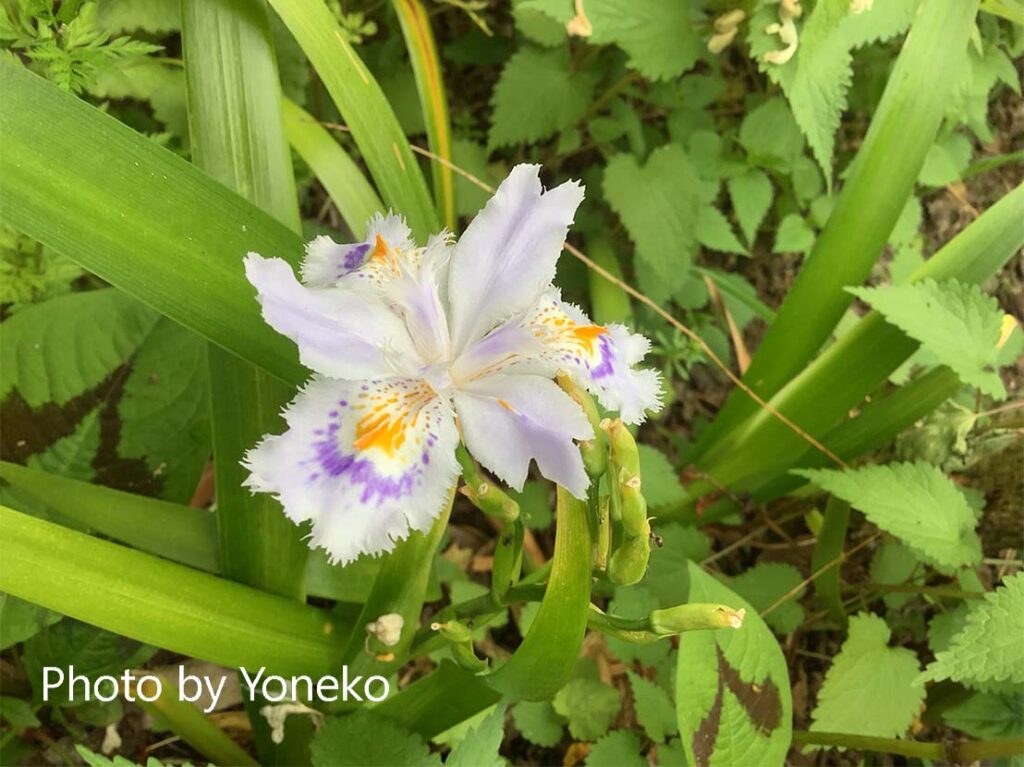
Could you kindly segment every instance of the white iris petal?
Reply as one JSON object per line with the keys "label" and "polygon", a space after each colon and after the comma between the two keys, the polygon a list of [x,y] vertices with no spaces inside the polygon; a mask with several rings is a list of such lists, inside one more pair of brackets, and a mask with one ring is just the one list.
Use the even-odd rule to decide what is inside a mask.
{"label": "white iris petal", "polygon": [[287,263],[250,254],[245,266],[269,324],[298,344],[301,361],[317,373],[286,410],[287,432],[267,437],[245,456],[251,490],[275,494],[292,520],[313,522],[311,545],[324,547],[335,561],[348,562],[363,553],[376,554],[389,550],[412,530],[426,531],[443,509],[459,470],[454,455],[460,436],[476,459],[508,484],[521,488],[532,462],[547,477],[582,498],[589,484],[575,441],[593,438],[593,430],[579,406],[550,379],[561,368],[630,422],[642,422],[645,410],[659,407],[660,380],[655,372],[635,369],[650,344],[620,325],[596,326],[576,307],[563,303],[551,283],[564,239],[584,192],[574,181],[544,192],[537,166],[517,165],[454,247],[449,233],[435,234],[424,248],[416,248],[404,220],[392,214],[372,219],[363,242],[342,245],[322,236],[309,243],[300,285]]}

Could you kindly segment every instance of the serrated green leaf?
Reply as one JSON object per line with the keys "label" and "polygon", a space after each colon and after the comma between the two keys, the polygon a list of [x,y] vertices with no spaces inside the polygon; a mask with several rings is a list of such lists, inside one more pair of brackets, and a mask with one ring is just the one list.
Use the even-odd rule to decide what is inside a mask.
{"label": "serrated green leaf", "polygon": [[798,21],[798,46],[792,58],[782,65],[765,61],[765,54],[785,47],[778,36],[767,32],[767,26],[779,22],[779,4],[762,3],[751,17],[748,38],[752,55],[771,80],[781,86],[792,108],[794,116],[830,186],[835,133],[847,104],[847,93],[853,77],[851,49],[875,41],[887,39],[901,33],[909,24],[916,6],[915,0],[899,0],[877,4],[859,14],[852,14],[848,0],[819,0],[810,12]]}
{"label": "serrated green leaf", "polygon": [[152,33],[165,33],[179,30],[181,26],[180,3],[176,0],[98,0],[98,23],[105,29],[111,32],[140,30]]}
{"label": "serrated green leaf", "polygon": [[[102,675],[119,675],[124,669],[138,667],[154,654],[155,648],[82,622],[68,619],[55,624],[31,638],[24,645],[23,661],[37,701],[43,701],[43,669],[48,666],[64,668],[73,665],[76,673],[92,678]],[[49,701],[57,705],[72,705],[83,700],[80,695],[71,700],[71,685],[66,683],[49,692]]]}
{"label": "serrated green leaf", "polygon": [[623,222],[636,246],[637,261],[647,266],[657,280],[670,292],[679,288],[685,280],[697,247],[697,228],[700,199],[700,180],[694,165],[682,147],[673,144],[659,148],[651,154],[642,169],[632,155],[620,154],[612,158],[606,166],[602,187],[605,198]]}
{"label": "serrated green leaf", "polygon": [[802,155],[804,144],[804,139],[789,107],[783,98],[776,97],[768,100],[746,114],[740,127],[739,142],[747,151],[749,161],[753,164],[785,171]]}
{"label": "serrated green leaf", "polygon": [[637,720],[651,739],[656,742],[663,742],[678,731],[674,704],[665,691],[658,685],[632,671],[627,671],[633,695]]}
{"label": "serrated green leaf", "polygon": [[21,699],[7,696],[0,696],[0,718],[9,725],[16,732],[29,727],[36,727],[41,724],[29,703]]}
{"label": "serrated green leaf", "polygon": [[651,80],[665,79],[678,76],[693,66],[699,56],[701,45],[690,16],[690,4],[657,0],[588,0],[584,10],[594,29],[587,41],[597,45],[613,43],[629,55],[628,65]]}
{"label": "serrated green leaf", "polygon": [[489,138],[491,148],[539,141],[570,127],[583,116],[590,101],[595,83],[593,73],[589,70],[570,71],[567,51],[563,49],[546,50],[524,47],[518,51],[508,60],[495,87],[492,99],[494,110]]}
{"label": "serrated green leaf", "polygon": [[321,729],[314,735],[310,745],[313,767],[440,767],[440,758],[431,752],[421,737],[404,729],[393,721],[371,711],[360,710],[349,715],[328,718]]}
{"label": "serrated green leaf", "polygon": [[780,222],[776,232],[772,251],[776,253],[795,252],[807,252],[813,247],[815,240],[815,233],[800,214],[792,213],[785,216]]}
{"label": "serrated green leaf", "polygon": [[504,725],[506,709],[505,705],[499,705],[479,724],[470,730],[465,736],[452,750],[445,762],[446,767],[504,767],[505,761],[499,754],[504,735]]}
{"label": "serrated green leaf", "polygon": [[524,524],[531,529],[535,530],[549,528],[554,518],[552,493],[549,485],[538,481],[526,480],[522,491],[516,491],[511,489],[505,490],[519,505]]}
{"label": "serrated green leaf", "polygon": [[719,603],[747,611],[741,629],[689,632],[680,635],[677,670],[676,705],[680,732],[689,764],[758,765],[762,767],[781,767],[790,745],[792,730],[792,702],[787,666],[780,647],[769,629],[753,607],[695,564],[690,562],[688,569],[690,586],[689,601]]}
{"label": "serrated green leaf", "polygon": [[63,616],[40,606],[5,593],[0,593],[0,650],[4,650],[15,644],[29,639],[51,625],[61,620]]}
{"label": "serrated green leaf", "polygon": [[547,747],[553,746],[561,741],[564,727],[566,722],[554,709],[550,701],[522,701],[514,705],[511,711],[515,725],[526,740],[538,746]]}
{"label": "serrated green leaf", "polygon": [[940,282],[928,279],[916,283],[875,288],[850,288],[851,292],[872,305],[887,321],[918,341],[942,363],[953,369],[964,383],[975,387],[984,393],[1000,399],[1007,395],[998,373],[998,349],[1003,313],[995,299],[985,294],[979,286],[951,280]]}
{"label": "serrated green leaf", "polygon": [[981,739],[1020,738],[1024,733],[1024,696],[1017,694],[1002,695],[994,693],[976,692],[966,699],[942,710],[942,719],[945,724],[961,731],[972,737]]}
{"label": "serrated green leaf", "polygon": [[[622,618],[631,619],[646,618],[650,612],[660,607],[659,601],[645,586],[645,582],[634,586],[616,586],[614,596],[608,605],[608,612]],[[670,650],[669,642],[637,643],[609,636],[606,640],[609,649],[614,655],[625,663],[637,662],[646,667],[655,666],[664,661]]]}
{"label": "serrated green leaf", "polygon": [[643,494],[649,507],[653,508],[677,501],[683,494],[683,488],[676,471],[666,456],[655,447],[641,443],[638,447]]}
{"label": "serrated green leaf", "polygon": [[918,177],[918,182],[926,186],[943,187],[960,179],[970,162],[973,151],[970,139],[961,133],[954,132],[939,137],[929,150]]}
{"label": "serrated green leaf", "polygon": [[647,572],[641,586],[656,597],[661,608],[667,608],[687,601],[688,583],[683,575],[689,562],[702,560],[710,553],[711,545],[710,537],[695,527],[674,523],[660,525],[655,529],[661,540],[661,547],[652,547]]}
{"label": "serrated green leaf", "polygon": [[847,470],[807,469],[793,471],[829,492],[841,498],[863,513],[871,522],[900,539],[924,559],[943,567],[957,567],[976,564],[981,560],[980,542],[975,531],[976,517],[966,499],[954,483],[937,468],[922,462],[873,465]]}
{"label": "serrated green leaf", "polygon": [[750,169],[743,173],[730,177],[726,183],[734,211],[747,244],[752,246],[760,225],[771,206],[774,193],[771,181],[764,172],[756,169]]}
{"label": "serrated green leaf", "polygon": [[552,704],[556,712],[567,719],[570,732],[575,739],[591,741],[595,740],[607,732],[619,711],[621,703],[618,691],[593,678],[574,678],[558,691],[553,699]]}
{"label": "serrated green leaf", "polygon": [[589,767],[645,767],[648,763],[641,754],[641,741],[634,733],[627,730],[616,730],[605,735],[592,746],[584,763]]}
{"label": "serrated green leaf", "polygon": [[900,737],[904,735],[919,712],[925,693],[923,685],[914,684],[921,668],[912,650],[887,646],[892,632],[882,618],[868,613],[861,613],[849,619],[849,635],[828,671],[812,716],[811,731],[849,732],[878,737]]}
{"label": "serrated green leaf", "polygon": [[696,233],[699,242],[707,248],[721,252],[747,255],[747,250],[737,238],[729,222],[723,213],[713,205],[704,205],[699,209]]}
{"label": "serrated green leaf", "polygon": [[988,685],[1009,682],[1016,684],[1024,683],[1024,644],[1019,640],[1024,634],[1024,572],[1019,572],[1003,580],[1002,586],[985,596],[985,600],[971,604],[963,627],[953,638],[949,648],[936,654],[936,658],[927,668],[921,678],[936,681],[951,679],[971,686]]}
{"label": "serrated green leaf", "polygon": [[[804,581],[800,571],[791,565],[778,562],[770,562],[755,565],[729,581],[729,587],[746,600],[759,612],[763,612],[785,594],[798,587]],[[801,587],[792,598],[775,609],[764,618],[768,625],[781,634],[788,634],[796,630],[803,621],[805,613],[799,601],[806,589]]]}

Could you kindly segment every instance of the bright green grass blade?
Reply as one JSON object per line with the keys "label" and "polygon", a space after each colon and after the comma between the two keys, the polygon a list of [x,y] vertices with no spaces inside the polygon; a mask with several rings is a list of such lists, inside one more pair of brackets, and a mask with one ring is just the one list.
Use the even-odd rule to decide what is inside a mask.
{"label": "bright green grass blade", "polygon": [[[392,4],[398,17],[413,68],[430,151],[445,161],[451,162],[451,135],[448,102],[436,44],[427,12],[420,0],[393,0]],[[451,167],[443,162],[432,161],[431,166],[436,207],[446,227],[454,233],[457,223],[454,177]]]}
{"label": "bright green grass blade", "polygon": [[[64,477],[6,462],[0,462],[0,501],[22,512],[61,522],[66,521],[150,554],[213,573],[219,573],[217,522],[212,512],[138,495]],[[308,591],[312,596],[349,602],[364,602],[368,596],[380,567],[380,559],[364,558],[345,567],[331,566],[322,551],[312,551],[307,561],[305,577]]]}
{"label": "bright green grass blade", "polygon": [[[281,121],[279,82],[268,15],[262,3],[245,0],[185,0],[182,4],[182,42],[187,88],[187,101],[193,161],[217,180],[234,189],[298,233],[300,225],[290,154]],[[279,503],[268,494],[253,495],[242,485],[248,474],[240,460],[267,433],[280,433],[286,428],[279,411],[294,395],[294,388],[215,346],[208,353],[210,376],[215,479],[221,572],[225,576],[267,591],[300,600],[305,599],[304,573],[307,551],[299,528],[285,517]]]}
{"label": "bright green grass blade", "polygon": [[[919,345],[873,311],[774,396],[771,404],[811,434],[819,438],[880,385]],[[993,205],[910,276],[909,281],[956,279],[963,283],[980,284],[992,276],[1024,246],[1024,184]],[[782,469],[789,467],[808,450],[807,443],[765,410],[760,410],[706,457],[701,467],[717,481],[736,491],[749,491],[774,478]]]}
{"label": "bright green grass blade", "polygon": [[437,670],[387,699],[375,708],[374,712],[396,720],[409,730],[429,739],[467,719],[499,701],[502,696],[487,685],[483,679],[460,668],[449,661],[442,661]]}
{"label": "bright green grass blade", "polygon": [[327,191],[348,227],[358,239],[364,236],[367,223],[377,212],[384,212],[385,208],[379,197],[356,164],[325,128],[320,125],[314,117],[290,100],[284,99],[282,103],[282,114],[289,143],[313,171]]}
{"label": "bright green grass blade", "polygon": [[393,112],[376,81],[344,37],[337,21],[322,0],[270,0],[271,5],[287,26],[313,65],[350,130],[386,204],[405,217],[416,238],[421,241],[441,229],[424,178]]}
{"label": "bright green grass blade", "polygon": [[336,672],[341,662],[341,649],[330,613],[80,533],[0,506],[0,590],[72,617],[131,638],[189,656],[232,667],[266,668],[274,673],[324,675]]}
{"label": "bright green grass blade", "polygon": [[551,698],[566,682],[575,666],[586,629],[590,601],[591,581],[591,534],[586,503],[574,498],[561,486],[557,490],[555,549],[549,579],[541,606],[523,641],[508,662],[491,675],[490,681],[493,687],[512,699],[541,700]]}
{"label": "bright green grass blade", "polygon": [[[173,731],[214,764],[249,766],[255,767],[259,764],[229,737],[194,704],[183,699],[173,680],[162,679],[161,694],[153,701],[149,703],[136,695],[136,702],[143,711],[161,718]],[[150,694],[148,688],[144,688],[143,692]]]}
{"label": "bright green grass blade", "polygon": [[[187,103],[193,161],[226,186],[231,187],[298,233],[302,232],[290,155],[282,124],[280,88],[269,21],[263,0],[182,0],[182,43],[187,86]],[[279,502],[267,493],[253,495],[243,485],[248,473],[241,463],[243,456],[266,435],[287,429],[280,410],[294,396],[295,388],[212,344],[208,352],[220,562],[222,574],[245,584],[300,601],[305,599],[304,573],[308,551],[301,529],[285,516]],[[246,701],[258,754],[265,763],[307,764],[313,724],[305,717],[287,721],[283,738],[274,741],[267,720],[258,713],[267,700],[260,698]]]}
{"label": "bright green grass blade", "polygon": [[[863,143],[829,219],[743,378],[762,397],[769,398],[785,385],[820,349],[854,298],[844,288],[861,284],[883,249],[917,177],[948,108],[949,95],[965,62],[966,50],[978,1],[923,0]],[[725,436],[758,411],[758,404],[737,388],[687,457],[704,471],[712,471],[703,458],[710,450],[719,448]]]}
{"label": "bright green grass blade", "polygon": [[30,513],[59,514],[59,521],[69,520],[145,552],[166,558],[194,568],[216,573],[219,567],[215,515],[211,512],[84,482],[6,462],[0,462],[0,494],[3,504]]}
{"label": "bright green grass blade", "polygon": [[5,59],[0,62],[0,147],[0,206],[5,222],[69,258],[163,314],[294,385],[308,377],[293,344],[263,322],[255,296],[239,264],[250,249],[296,262],[302,253],[302,242],[293,232],[193,166],[104,113]]}

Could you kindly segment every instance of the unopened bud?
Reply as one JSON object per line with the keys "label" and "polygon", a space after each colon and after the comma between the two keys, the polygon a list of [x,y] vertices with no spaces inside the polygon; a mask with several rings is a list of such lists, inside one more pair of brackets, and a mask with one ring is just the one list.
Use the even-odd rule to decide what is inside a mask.
{"label": "unopened bud", "polygon": [[738,28],[734,27],[724,32],[717,33],[710,38],[707,44],[707,48],[710,53],[717,55],[726,49],[734,40],[738,32]]}
{"label": "unopened bud", "polygon": [[746,17],[746,13],[741,9],[733,9],[717,17],[713,23],[715,31],[719,33],[725,33],[734,30]]}
{"label": "unopened bud", "polygon": [[724,605],[701,603],[693,603],[652,611],[649,617],[652,632],[665,636],[677,634],[685,631],[729,628],[738,629],[742,626],[745,615],[745,609],[736,610]]}
{"label": "unopened bud", "polygon": [[650,551],[649,533],[645,535],[625,540],[614,552],[610,558],[607,571],[609,579],[617,585],[632,585],[640,581],[646,572]]}

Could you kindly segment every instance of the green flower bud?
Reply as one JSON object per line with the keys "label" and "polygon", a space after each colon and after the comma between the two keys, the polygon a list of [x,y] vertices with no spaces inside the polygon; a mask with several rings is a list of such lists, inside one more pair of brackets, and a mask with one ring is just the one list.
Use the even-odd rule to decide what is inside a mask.
{"label": "green flower bud", "polygon": [[624,535],[628,538],[644,536],[650,536],[650,526],[647,515],[647,503],[640,489],[640,480],[638,475],[620,483],[621,497],[621,518]]}
{"label": "green flower bud", "polygon": [[640,478],[639,455],[635,439],[621,419],[606,419],[601,422],[601,426],[609,436],[612,461],[622,470],[619,478],[630,479],[634,477]]}
{"label": "green flower bud", "polygon": [[649,534],[625,540],[612,555],[609,561],[608,570],[609,579],[614,583],[620,585],[631,585],[641,581],[646,571],[650,550]]}
{"label": "green flower bud", "polygon": [[745,614],[745,609],[734,610],[726,605],[701,603],[679,605],[671,608],[652,611],[648,619],[653,632],[665,636],[677,634],[685,631],[728,628],[739,629],[742,625]]}
{"label": "green flower bud", "polygon": [[515,521],[519,517],[520,511],[518,504],[506,494],[493,482],[487,480],[464,446],[460,444],[456,451],[456,457],[460,464],[465,485],[458,491],[467,498],[480,510],[489,515],[507,522]]}

